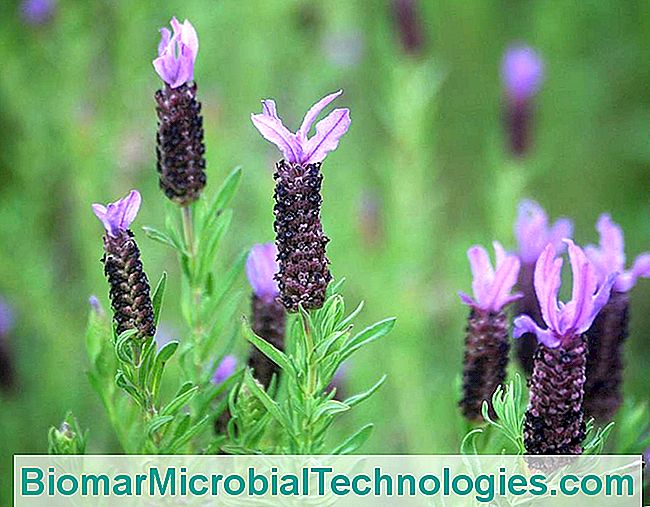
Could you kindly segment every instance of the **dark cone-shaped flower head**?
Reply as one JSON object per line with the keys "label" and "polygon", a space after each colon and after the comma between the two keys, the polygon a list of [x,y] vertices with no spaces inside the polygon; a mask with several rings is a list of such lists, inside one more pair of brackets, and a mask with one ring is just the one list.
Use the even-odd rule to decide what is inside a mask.
{"label": "dark cone-shaped flower head", "polygon": [[[273,243],[255,245],[252,249],[247,260],[246,271],[249,282],[253,290],[252,303],[252,329],[255,334],[267,341],[279,350],[284,351],[285,327],[286,315],[284,306],[277,300],[279,293],[278,284],[275,278],[279,268],[276,261],[277,249]],[[256,348],[252,347],[248,362],[253,372],[254,377],[266,388],[270,385],[273,375],[279,372],[277,365]]]}
{"label": "dark cone-shaped flower head", "polygon": [[508,332],[508,320],[503,310],[506,305],[519,298],[520,294],[510,294],[517,279],[520,263],[516,256],[507,254],[499,243],[495,241],[494,246],[496,254],[496,269],[492,268],[487,251],[478,245],[467,250],[473,277],[473,297],[460,293],[462,301],[471,307],[467,328],[465,346],[463,376],[463,396],[459,404],[465,417],[473,421],[481,420],[483,401],[491,402],[493,393],[505,380],[509,349]]}
{"label": "dark cone-shaped flower head", "polygon": [[155,334],[155,323],[148,279],[143,269],[139,250],[133,234],[129,228],[139,210],[141,199],[139,192],[133,190],[127,197],[107,206],[93,204],[93,211],[103,224],[106,231],[104,238],[104,271],[110,286],[110,296],[114,320],[118,334],[136,328],[138,338],[153,337]]}
{"label": "dark cone-shaped flower head", "polygon": [[278,253],[279,272],[277,276],[281,302],[288,311],[296,312],[301,304],[306,309],[320,308],[324,302],[326,289],[331,279],[325,249],[328,239],[324,234],[320,218],[322,175],[320,171],[321,163],[327,154],[338,146],[339,140],[350,126],[349,109],[336,109],[316,124],[314,136],[308,137],[311,127],[324,108],[340,95],[340,91],[324,97],[308,111],[299,130],[294,134],[286,128],[277,114],[275,102],[271,100],[264,100],[262,114],[253,114],[251,118],[254,125],[265,138],[277,146],[284,155],[284,159],[278,163],[274,177],[276,182],[274,206],[276,242]]}
{"label": "dark cone-shaped flower head", "polygon": [[638,278],[650,276],[650,252],[639,255],[633,263],[630,269],[626,270],[623,232],[620,226],[614,222],[608,214],[602,214],[596,225],[600,238],[599,246],[590,245],[586,247],[585,252],[597,271],[599,283],[603,283],[613,273],[618,273],[610,300],[600,313],[587,333],[589,349],[589,355],[587,365],[587,381],[585,387],[585,408],[587,414],[602,422],[611,420],[622,403],[622,392],[623,346],[628,334],[628,312],[629,302],[628,293],[634,286]]}
{"label": "dark cone-shaped flower head", "polygon": [[402,47],[405,53],[412,55],[420,54],[424,49],[424,29],[418,0],[391,0],[394,21]]}
{"label": "dark cone-shaped flower head", "polygon": [[[565,247],[562,239],[571,237],[573,226],[572,222],[566,218],[562,218],[551,224],[545,211],[537,202],[530,200],[524,200],[519,205],[518,214],[515,226],[515,234],[518,244],[518,255],[521,262],[521,266],[517,287],[522,296],[515,304],[515,313],[528,315],[540,326],[544,325],[536,295],[533,281],[534,277],[535,263],[547,244],[552,243],[558,252]],[[526,333],[515,343],[517,357],[523,369],[528,375],[532,374],[534,354],[538,343],[536,335],[532,333]]]}
{"label": "dark cone-shaped flower head", "polygon": [[558,303],[558,297],[561,281],[562,258],[556,258],[555,246],[549,243],[540,256],[535,266],[534,282],[543,320],[548,327],[543,329],[528,315],[518,316],[514,322],[514,337],[519,338],[527,332],[536,334],[540,344],[534,358],[533,372],[530,383],[530,399],[525,418],[524,435],[526,449],[529,454],[581,454],[585,430],[583,404],[587,348],[584,333],[589,329],[598,313],[608,301],[614,277],[610,278],[599,287],[595,270],[582,250],[570,240],[566,240],[573,273],[572,299],[566,303]]}
{"label": "dark cone-shaped flower head", "polygon": [[159,56],[154,62],[154,67],[165,83],[164,87],[156,92],[158,124],[157,141],[157,164],[160,186],[168,198],[182,206],[187,205],[197,200],[206,184],[204,134],[200,103],[197,99],[197,85],[193,82],[194,64],[198,50],[198,40],[195,30],[187,20],[181,25],[174,17],[171,22],[174,32],[173,37],[167,28],[161,29],[162,36],[159,48]]}
{"label": "dark cone-shaped flower head", "polygon": [[586,335],[588,342],[589,352],[586,369],[585,400],[585,411],[587,415],[601,422],[609,422],[616,413],[622,402],[623,345],[628,335],[628,313],[629,299],[627,293],[613,291],[609,301],[600,312]]}

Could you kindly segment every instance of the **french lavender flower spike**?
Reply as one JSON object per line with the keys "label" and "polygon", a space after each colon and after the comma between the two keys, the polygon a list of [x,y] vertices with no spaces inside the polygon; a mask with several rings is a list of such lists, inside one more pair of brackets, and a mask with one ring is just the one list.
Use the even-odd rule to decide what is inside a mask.
{"label": "french lavender flower spike", "polygon": [[501,76],[507,101],[505,114],[506,130],[508,137],[510,153],[516,157],[522,157],[530,153],[532,135],[533,119],[533,99],[539,90],[544,79],[544,66],[541,58],[533,48],[519,45],[510,47],[505,51],[501,66]]}
{"label": "french lavender flower spike", "polygon": [[[560,218],[551,225],[545,211],[537,202],[530,200],[522,200],[519,205],[514,231],[518,246],[517,254],[522,262],[517,286],[523,297],[516,302],[515,313],[528,315],[538,326],[543,324],[542,318],[534,288],[533,279],[535,263],[547,244],[552,243],[557,252],[561,251],[565,246],[561,239],[571,237],[573,228],[572,221],[566,218]],[[531,375],[533,367],[533,358],[537,345],[537,339],[534,333],[526,333],[515,344],[518,359],[526,374]]]}
{"label": "french lavender flower spike", "polygon": [[0,388],[6,391],[12,390],[16,384],[14,360],[11,348],[9,337],[14,327],[14,314],[10,305],[0,295]]}
{"label": "french lavender flower spike", "polygon": [[[275,277],[279,270],[277,262],[277,250],[274,243],[254,244],[246,261],[246,273],[250,284],[253,290],[252,303],[252,329],[255,334],[272,344],[276,348],[284,352],[286,322],[286,314],[283,305],[277,301],[279,293],[278,283]],[[278,366],[255,347],[251,347],[248,364],[253,371],[253,375],[264,388],[268,388],[274,374],[278,373]]]}
{"label": "french lavender flower spike", "polygon": [[544,249],[536,264],[534,283],[545,327],[539,326],[528,314],[515,318],[513,335],[517,338],[527,333],[535,333],[540,344],[535,354],[533,372],[530,384],[530,399],[524,422],[524,442],[528,454],[581,454],[585,430],[583,404],[587,350],[584,334],[591,326],[597,314],[607,302],[616,277],[612,275],[599,286],[595,270],[583,251],[571,241],[566,239],[573,276],[572,299],[566,303],[559,302],[558,297],[561,281],[562,258],[556,257],[556,247],[551,243]]}
{"label": "french lavender flower spike", "polygon": [[21,14],[23,19],[27,24],[35,26],[43,25],[50,21],[54,16],[57,5],[57,0],[23,0],[20,6]]}
{"label": "french lavender flower spike", "polygon": [[102,260],[110,288],[109,294],[113,311],[113,318],[118,334],[136,328],[138,338],[153,337],[155,334],[154,314],[150,294],[150,286],[140,258],[140,252],[132,232],[129,228],[136,216],[141,204],[141,197],[139,191],[133,190],[126,197],[108,205],[93,204],[92,210],[103,225],[106,232],[104,236],[104,255]]}
{"label": "french lavender flower spike", "polygon": [[194,80],[194,68],[199,46],[197,32],[187,19],[181,24],[176,18],[172,18],[171,23],[173,34],[166,28],[161,28],[161,39],[158,49],[158,57],[153,62],[154,68],[166,86],[156,92],[158,124],[157,141],[157,167],[160,187],[168,198],[182,206],[186,206],[197,200],[206,184],[204,134],[200,103],[197,99],[197,86]]}
{"label": "french lavender flower spike", "polygon": [[587,414],[602,422],[610,421],[622,404],[623,354],[624,343],[628,335],[629,293],[639,277],[650,277],[650,252],[643,253],[636,258],[629,270],[625,269],[625,255],[623,231],[619,225],[614,222],[609,214],[602,214],[598,219],[596,227],[600,237],[599,246],[586,246],[585,252],[597,271],[599,283],[603,283],[613,273],[619,273],[614,284],[610,299],[600,312],[587,334],[589,350],[585,389],[585,410]]}
{"label": "french lavender flower spike", "polygon": [[483,401],[491,402],[493,393],[505,380],[509,349],[508,328],[509,323],[503,308],[522,296],[518,294],[513,294],[512,290],[517,280],[520,262],[515,255],[507,254],[499,242],[494,242],[493,246],[496,254],[496,262],[493,268],[486,250],[480,246],[473,246],[467,251],[473,278],[473,298],[463,293],[459,294],[462,301],[470,307],[465,344],[463,379],[463,396],[459,404],[465,417],[473,422],[481,419]]}
{"label": "french lavender flower spike", "polygon": [[342,91],[338,91],[325,97],[312,106],[306,114],[298,131],[294,133],[286,128],[278,114],[275,102],[270,99],[262,101],[262,113],[251,115],[252,123],[264,138],[276,145],[284,157],[277,165],[274,177],[276,181],[274,205],[276,242],[278,253],[279,272],[276,277],[280,293],[279,299],[288,311],[296,312],[301,304],[306,310],[319,308],[323,305],[327,286],[332,279],[325,249],[328,239],[324,234],[320,217],[322,175],[320,171],[321,164],[327,154],[337,148],[340,139],[350,127],[349,109],[335,109],[315,125],[315,133],[309,137],[314,122],[328,105],[341,95]]}

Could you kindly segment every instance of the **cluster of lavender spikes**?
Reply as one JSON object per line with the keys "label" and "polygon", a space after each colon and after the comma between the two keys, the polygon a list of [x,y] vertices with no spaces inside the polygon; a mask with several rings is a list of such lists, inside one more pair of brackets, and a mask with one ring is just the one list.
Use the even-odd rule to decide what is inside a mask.
{"label": "cluster of lavender spikes", "polygon": [[[650,253],[641,254],[626,272],[622,230],[605,214],[598,219],[599,246],[588,246],[583,250],[571,241],[572,223],[562,218],[550,227],[543,209],[536,202],[524,201],[520,206],[515,232],[520,247],[516,255],[510,255],[496,242],[496,270],[491,267],[486,250],[473,246],[468,252],[473,278],[474,299],[461,293],[461,299],[471,307],[467,331],[461,409],[469,420],[480,420],[483,401],[490,402],[493,393],[503,381],[508,360],[508,320],[502,309],[515,300],[518,317],[514,319],[513,336],[521,341],[518,354],[523,367],[530,375],[530,399],[524,422],[524,444],[529,454],[581,454],[585,432],[585,415],[604,422],[612,418],[621,403],[622,345],[627,335],[628,293],[639,277],[650,277]],[[572,297],[568,303],[558,302],[563,259],[557,256],[566,245],[573,273]],[[520,293],[510,294],[516,283]]]}
{"label": "cluster of lavender spikes", "polygon": [[[310,108],[297,132],[292,134],[282,123],[273,100],[263,100],[263,113],[251,115],[252,122],[262,135],[280,149],[284,158],[277,163],[275,198],[275,244],[254,245],[247,262],[246,269],[252,289],[252,325],[254,332],[283,351],[286,311],[295,312],[301,307],[307,310],[322,307],[331,276],[325,250],[328,239],[323,232],[320,216],[322,174],[319,169],[327,153],[335,149],[350,125],[349,109],[334,110],[315,125],[315,133],[310,136],[311,127],[324,109],[343,92],[338,91],[323,98]],[[161,188],[169,199],[186,208],[199,198],[206,183],[202,117],[200,104],[196,99],[197,86],[194,80],[194,67],[199,45],[195,29],[187,19],[182,23],[172,17],[172,31],[162,27],[158,55],[152,64],[165,85],[156,94],[158,122],[157,143],[157,166]],[[105,227],[103,261],[109,284],[113,316],[117,333],[135,329],[138,338],[153,337],[156,331],[149,285],[134,236],[129,228],[142,204],[140,194],[134,189],[128,196],[106,206],[95,204],[92,209]],[[255,348],[250,355],[249,364],[260,383],[267,388],[278,367]],[[221,363],[211,380],[220,384],[235,370],[236,360],[228,355]]]}

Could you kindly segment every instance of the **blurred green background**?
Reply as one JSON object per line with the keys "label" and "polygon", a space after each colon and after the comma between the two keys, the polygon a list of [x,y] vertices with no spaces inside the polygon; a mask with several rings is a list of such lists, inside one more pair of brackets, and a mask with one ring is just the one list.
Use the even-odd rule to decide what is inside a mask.
{"label": "blurred green background", "polygon": [[[16,367],[16,388],[0,395],[0,455],[3,486],[8,478],[13,453],[45,453],[47,429],[72,409],[84,427],[91,427],[90,452],[119,452],[99,401],[87,382],[83,334],[90,294],[97,294],[106,306],[108,293],[101,266],[101,226],[90,211],[90,203],[112,201],[136,187],[143,193],[143,209],[135,225],[149,278],[155,281],[164,269],[172,275],[163,322],[181,339],[183,332],[173,295],[180,279],[172,252],[144,237],[140,225],[163,226],[165,200],[157,187],[154,146],[156,125],[153,94],[160,84],[151,64],[159,40],[158,31],[174,15],[192,20],[201,42],[195,74],[205,119],[210,194],[234,166],[243,165],[243,182],[235,201],[234,227],[221,254],[224,264],[253,243],[272,239],[272,167],[279,154],[251,127],[250,112],[259,112],[261,98],[274,97],[285,123],[296,129],[306,108],[325,94],[342,87],[346,92],[336,105],[351,107],[352,128],[325,164],[323,217],[334,275],[348,277],[344,294],[350,306],[365,298],[364,324],[391,314],[399,318],[393,334],[357,357],[346,371],[349,389],[368,387],[385,371],[390,378],[379,394],[341,422],[342,427],[372,420],[377,429],[364,450],[371,453],[455,453],[465,428],[456,408],[466,312],[455,292],[469,289],[470,280],[465,251],[473,243],[487,244],[496,238],[513,248],[512,223],[520,197],[536,198],[553,216],[566,215],[575,219],[577,242],[596,242],[594,224],[599,212],[610,211],[626,232],[628,257],[650,248],[650,10],[647,1],[587,0],[579,3],[550,0],[422,0],[414,4],[422,45],[406,50],[391,0],[177,0],[164,2],[115,0],[60,0],[50,20],[37,26],[24,21],[18,1],[0,3],[0,294],[14,308],[16,327],[5,340]],[[503,94],[498,71],[504,48],[519,40],[536,47],[546,62],[546,80],[536,102],[533,152],[516,162],[508,155],[503,128]],[[649,400],[650,283],[642,280],[632,293],[631,337],[627,348],[626,393]],[[239,285],[244,295],[248,289],[243,276]]]}

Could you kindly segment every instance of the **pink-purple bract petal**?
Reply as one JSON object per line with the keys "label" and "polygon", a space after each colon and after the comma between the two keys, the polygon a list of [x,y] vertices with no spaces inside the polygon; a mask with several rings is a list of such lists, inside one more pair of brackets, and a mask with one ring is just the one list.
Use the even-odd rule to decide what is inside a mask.
{"label": "pink-purple bract petal", "polygon": [[544,78],[544,65],[542,59],[535,50],[527,46],[514,46],[507,49],[503,58],[501,70],[501,75],[507,95],[513,100],[520,101],[530,100],[539,90]]}
{"label": "pink-purple bract petal", "polygon": [[181,25],[175,17],[170,21],[173,31],[173,36],[167,28],[161,28],[161,40],[158,47],[158,57],[153,62],[154,67],[159,76],[172,88],[177,88],[194,79],[194,66],[199,46],[198,37],[194,28],[187,18]]}
{"label": "pink-purple bract petal", "polygon": [[273,301],[277,296],[279,292],[277,281],[274,278],[279,269],[276,259],[277,257],[277,248],[273,242],[262,244],[257,244],[252,247],[246,262],[246,271],[247,277],[255,295],[259,298],[267,302]]}
{"label": "pink-purple bract petal", "polygon": [[342,89],[325,97],[312,106],[306,114],[297,133],[293,133],[286,128],[277,114],[275,102],[270,99],[262,101],[262,113],[251,115],[251,120],[263,137],[275,145],[282,153],[287,162],[305,165],[321,162],[329,152],[337,148],[340,139],[347,131],[351,123],[349,109],[336,109],[315,125],[315,134],[309,139],[309,132],[314,122],[324,109],[334,100],[342,94]]}
{"label": "pink-purple bract petal", "polygon": [[548,216],[542,207],[536,202],[532,200],[522,200],[519,205],[517,217],[514,230],[518,245],[518,254],[522,264],[534,264],[546,246],[551,242],[557,251],[561,252],[564,247],[562,240],[571,237],[573,225],[569,219],[563,218],[558,219],[555,223],[549,226]]}
{"label": "pink-purple bract petal", "polygon": [[126,197],[106,206],[96,203],[92,205],[93,212],[102,223],[107,233],[111,236],[115,237],[122,231],[127,230],[135,219],[141,204],[141,194],[136,190],[132,190]]}
{"label": "pink-purple bract petal", "polygon": [[237,365],[237,360],[235,356],[231,355],[226,355],[222,360],[216,369],[211,379],[213,384],[218,385],[226,381],[235,372]]}

